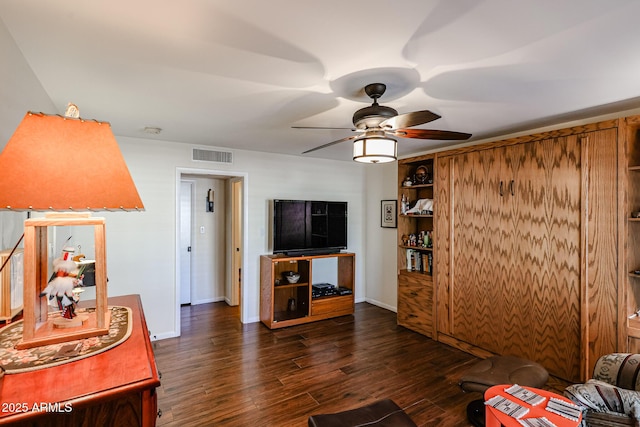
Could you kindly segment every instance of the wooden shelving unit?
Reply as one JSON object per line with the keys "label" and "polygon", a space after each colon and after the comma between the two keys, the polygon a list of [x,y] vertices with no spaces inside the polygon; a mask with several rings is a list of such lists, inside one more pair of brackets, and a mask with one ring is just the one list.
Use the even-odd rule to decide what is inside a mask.
{"label": "wooden shelving unit", "polygon": [[[640,211],[640,117],[604,121],[454,149],[398,161],[398,204],[407,196],[411,202],[424,198],[433,198],[433,213],[399,214],[396,246],[398,271],[398,324],[480,357],[501,354],[517,355],[541,363],[552,375],[574,382],[587,378],[599,356],[616,351],[640,352],[640,322],[635,314],[640,308],[640,276],[633,273],[640,265],[640,218],[632,218],[632,212]],[[432,256],[432,275],[418,273],[407,267],[407,250]],[[404,235],[432,229],[432,249],[414,248],[403,241]],[[432,174],[433,183],[415,185],[412,176],[420,165],[426,165]]]}
{"label": "wooden shelving unit", "polygon": [[626,235],[627,241],[626,268],[628,272],[625,291],[626,309],[626,335],[624,336],[626,343],[622,351],[640,352],[640,320],[636,314],[640,308],[640,275],[633,272],[640,269],[640,218],[633,217],[631,213],[640,211],[640,162],[640,118],[635,116],[624,119],[623,130],[626,141],[627,154],[626,195],[627,203],[625,212],[627,219]]}
{"label": "wooden shelving unit", "polygon": [[[268,327],[272,329],[285,327],[354,313],[355,269],[355,253],[337,253],[325,255],[294,256],[278,255],[261,255],[260,260],[261,286],[260,319]],[[316,298],[312,296],[313,261],[321,258],[337,258],[337,282],[334,286],[350,289],[352,293],[347,295],[338,295]],[[297,273],[301,276],[296,283],[288,283],[285,277],[287,271],[292,271]]]}
{"label": "wooden shelving unit", "polygon": [[[398,203],[399,209],[397,234],[398,296],[398,324],[430,337],[436,337],[434,313],[433,248],[433,243],[435,239],[434,220],[434,213],[414,213],[406,214],[403,210],[403,200],[408,199],[409,208],[413,208],[419,199],[434,199],[435,190],[434,181],[434,154],[399,160],[398,165]],[[431,237],[431,243],[426,247],[420,244],[412,245],[406,244],[406,240],[412,235],[416,236],[416,241],[420,233],[429,232]],[[423,182],[415,176],[419,168],[428,172]],[[409,265],[417,255],[421,258],[416,270],[415,264]],[[412,185],[406,185],[407,178],[411,181]],[[408,254],[408,250],[413,252],[413,258]]]}

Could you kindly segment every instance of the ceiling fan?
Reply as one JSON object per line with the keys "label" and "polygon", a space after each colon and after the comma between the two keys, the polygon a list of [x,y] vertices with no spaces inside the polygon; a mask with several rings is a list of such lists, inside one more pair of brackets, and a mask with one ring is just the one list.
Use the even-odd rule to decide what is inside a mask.
{"label": "ceiling fan", "polygon": [[439,115],[427,110],[416,111],[403,114],[399,114],[395,109],[378,104],[378,99],[385,93],[386,85],[382,83],[372,83],[364,87],[365,92],[373,101],[372,105],[356,111],[353,116],[354,128],[308,127],[296,126],[292,128],[307,129],[349,129],[360,134],[354,135],[330,142],[303,152],[305,154],[347,141],[354,140],[354,160],[369,163],[379,163],[396,160],[396,140],[386,135],[405,138],[444,140],[467,140],[472,134],[450,131],[422,129],[406,129],[440,119]]}

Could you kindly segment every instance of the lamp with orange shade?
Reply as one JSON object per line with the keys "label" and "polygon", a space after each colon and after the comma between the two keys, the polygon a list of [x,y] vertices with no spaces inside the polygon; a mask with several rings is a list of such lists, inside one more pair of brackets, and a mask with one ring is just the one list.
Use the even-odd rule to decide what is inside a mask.
{"label": "lamp with orange shade", "polygon": [[[45,218],[29,218],[25,220],[24,249],[24,284],[23,339],[17,348],[26,348],[74,340],[108,333],[110,316],[107,308],[105,230],[105,218],[92,217],[88,211],[141,211],[144,207],[113,134],[109,123],[72,117],[28,112],[0,154],[0,209],[14,211],[46,211]],[[58,315],[50,314],[46,298],[40,296],[47,286],[51,275],[48,271],[48,226],[90,226],[94,228],[96,305],[95,310],[84,322],[67,322]]]}

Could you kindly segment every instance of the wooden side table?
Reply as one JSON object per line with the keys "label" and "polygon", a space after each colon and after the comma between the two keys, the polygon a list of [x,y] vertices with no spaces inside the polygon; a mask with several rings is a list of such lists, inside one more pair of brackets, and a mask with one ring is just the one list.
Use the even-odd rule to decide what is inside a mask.
{"label": "wooden side table", "polygon": [[[152,427],[156,425],[157,410],[156,388],[161,386],[139,294],[108,298],[108,304],[114,306],[125,306],[132,309],[132,333],[126,341],[102,353],[73,362],[29,372],[5,375],[0,382],[0,426],[9,425],[16,427],[42,426],[47,427],[70,426],[131,426]],[[95,301],[82,301],[81,306],[92,307]]]}
{"label": "wooden side table", "polygon": [[[581,415],[577,421],[573,421],[569,419],[556,414],[545,409],[547,403],[550,397],[559,399],[569,403],[574,403],[565,397],[549,391],[531,387],[521,386],[524,388],[544,397],[545,401],[535,406],[530,405],[505,392],[505,389],[509,387],[509,383],[504,385],[497,385],[490,388],[485,392],[484,397],[485,401],[493,397],[498,395],[506,397],[524,407],[529,408],[529,412],[521,419],[541,417],[545,417],[558,427],[576,427],[580,424]],[[518,420],[490,406],[486,405],[485,418],[486,427],[522,427]]]}

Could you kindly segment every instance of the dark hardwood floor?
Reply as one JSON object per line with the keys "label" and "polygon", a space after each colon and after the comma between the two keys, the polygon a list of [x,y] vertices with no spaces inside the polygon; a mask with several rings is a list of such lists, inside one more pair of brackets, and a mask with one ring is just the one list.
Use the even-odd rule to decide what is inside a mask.
{"label": "dark hardwood floor", "polygon": [[397,325],[395,313],[366,303],[357,303],[354,315],[271,331],[260,323],[241,325],[237,307],[229,307],[224,302],[182,307],[182,337],[154,342],[154,349],[162,384],[158,391],[158,406],[163,415],[158,419],[158,426],[306,426],[308,417],[313,414],[337,412],[358,407],[383,398],[390,398],[403,408],[419,426],[467,426],[465,407],[472,400],[479,398],[479,394],[462,392],[457,385],[459,378],[478,359],[468,354],[432,340]]}

